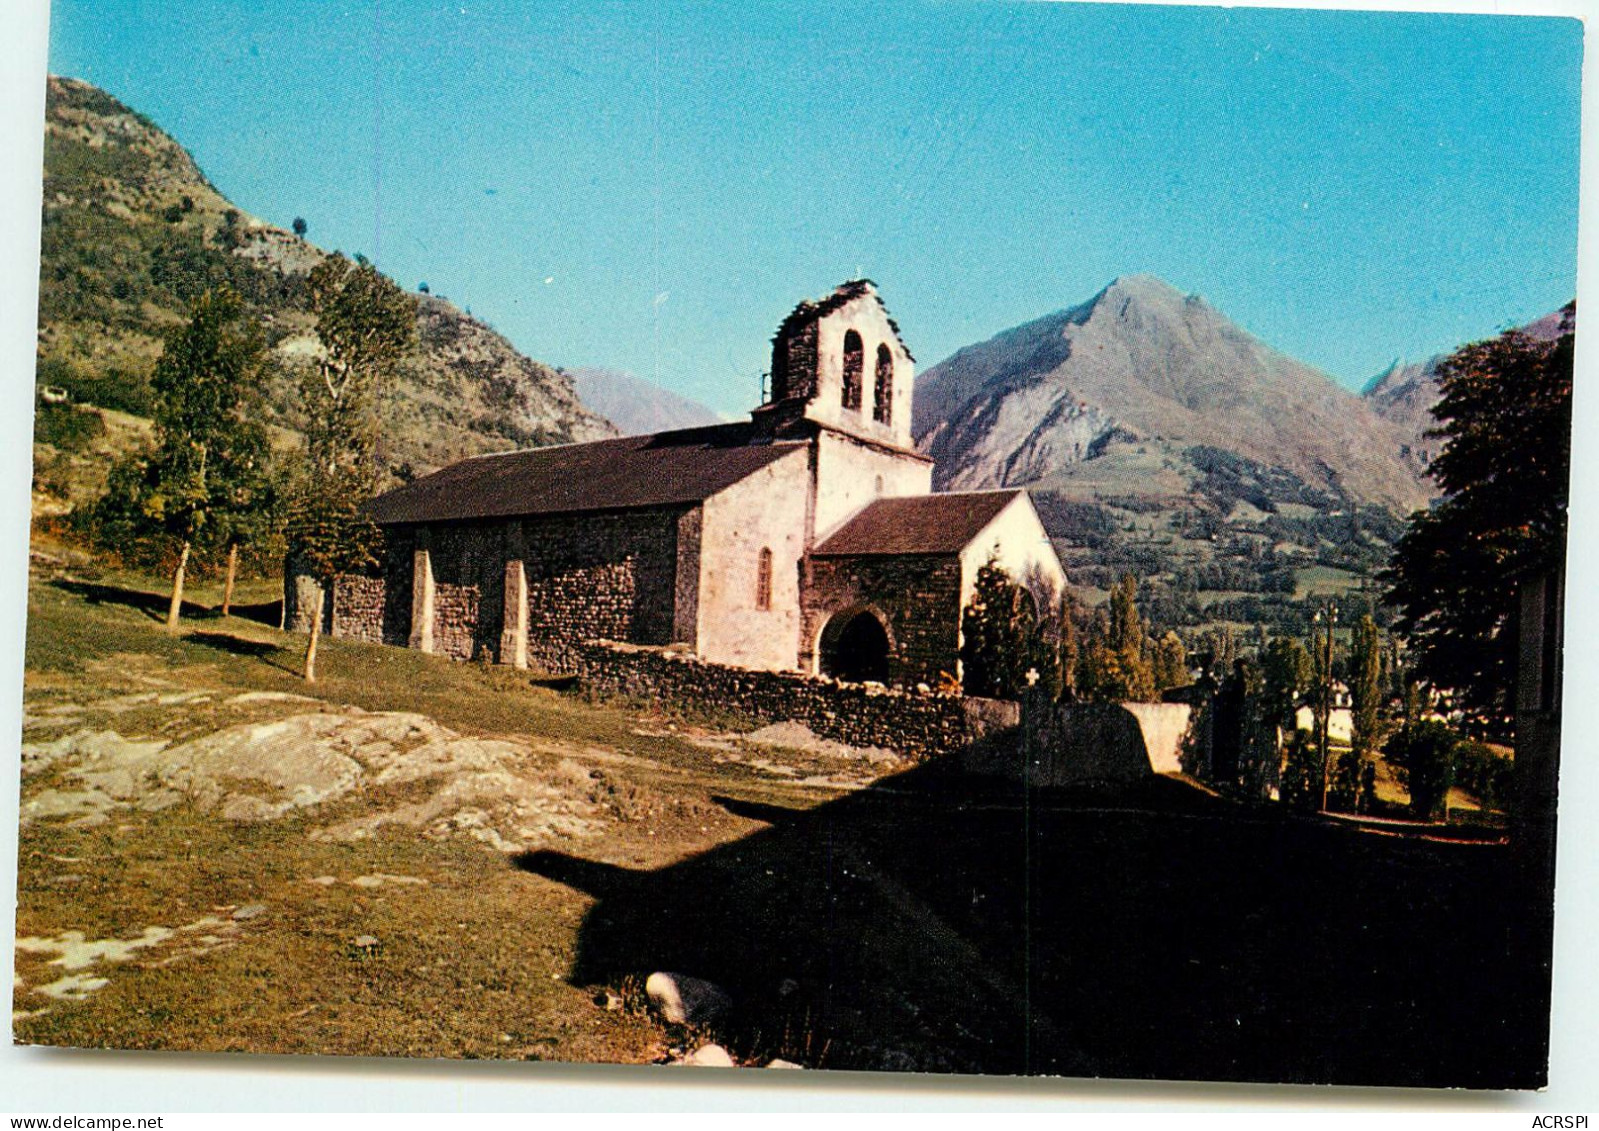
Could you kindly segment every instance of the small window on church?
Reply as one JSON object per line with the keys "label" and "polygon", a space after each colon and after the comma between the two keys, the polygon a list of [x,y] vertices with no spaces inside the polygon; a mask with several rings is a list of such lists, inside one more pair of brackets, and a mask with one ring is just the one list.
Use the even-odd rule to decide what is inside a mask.
{"label": "small window on church", "polygon": [[857,331],[850,330],[845,333],[843,349],[843,384],[841,404],[846,409],[859,411],[862,405],[863,387],[864,352],[862,340]]}
{"label": "small window on church", "polygon": [[763,548],[759,551],[756,592],[756,607],[761,610],[769,610],[771,606],[772,572],[773,554],[769,548]]}
{"label": "small window on church", "polygon": [[873,419],[882,423],[889,423],[891,418],[893,387],[893,361],[891,352],[886,344],[880,344],[877,351],[874,392]]}

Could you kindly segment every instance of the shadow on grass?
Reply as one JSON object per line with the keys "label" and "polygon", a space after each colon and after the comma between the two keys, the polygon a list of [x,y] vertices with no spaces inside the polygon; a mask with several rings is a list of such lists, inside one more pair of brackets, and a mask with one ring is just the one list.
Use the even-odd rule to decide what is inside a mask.
{"label": "shadow on grass", "polygon": [[280,627],[282,620],[283,600],[279,598],[271,601],[245,605],[236,603],[231,606],[231,616],[252,621],[273,628]]}
{"label": "shadow on grass", "polygon": [[270,666],[295,675],[301,674],[297,667],[279,660],[285,650],[278,645],[270,642],[253,641],[230,634],[217,632],[191,632],[184,638],[190,642],[237,656],[258,659]]}
{"label": "shadow on grass", "polygon": [[[152,592],[125,586],[65,579],[50,581],[53,586],[83,598],[92,605],[112,604],[124,606],[143,613],[154,620],[164,622],[170,606],[170,593]],[[282,599],[252,604],[234,604],[230,611],[231,616],[278,628],[282,617]],[[183,620],[224,620],[219,609],[184,600],[180,615]]]}
{"label": "shadow on grass", "polygon": [[1401,840],[1232,804],[1164,778],[1112,793],[1025,793],[1020,786],[978,782],[935,764],[895,775],[848,797],[802,811],[727,797],[724,808],[769,827],[662,869],[642,871],[547,850],[516,856],[514,866],[593,895],[571,976],[575,985],[612,985],[662,969],[704,978],[728,988],[737,1003],[725,1036],[744,1054],[786,1055],[826,1047],[820,1067],[1417,1086],[1528,1087],[1543,1081],[1548,1017],[1547,943],[1524,926],[1504,846]]}
{"label": "shadow on grass", "polygon": [[[154,593],[128,587],[82,581],[58,579],[49,584],[83,598],[91,605],[114,604],[130,608],[145,614],[155,620],[164,622],[170,607],[170,594]],[[190,620],[220,619],[220,614],[207,607],[186,601],[181,604],[180,618]]]}

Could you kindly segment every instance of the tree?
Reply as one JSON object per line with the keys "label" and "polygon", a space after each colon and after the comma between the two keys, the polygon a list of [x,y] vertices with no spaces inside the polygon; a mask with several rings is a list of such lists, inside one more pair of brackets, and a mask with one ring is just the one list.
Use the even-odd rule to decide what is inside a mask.
{"label": "tree", "polygon": [[308,225],[306,221],[303,217],[295,217],[292,223],[292,231],[297,237],[304,238],[308,230]]}
{"label": "tree", "polygon": [[1273,725],[1288,733],[1296,730],[1296,713],[1301,699],[1313,684],[1313,666],[1309,654],[1299,641],[1291,638],[1275,638],[1268,645],[1262,658],[1264,713]]}
{"label": "tree", "polygon": [[1454,757],[1459,738],[1444,724],[1433,719],[1403,727],[1385,745],[1385,755],[1396,768],[1409,793],[1412,815],[1425,820],[1432,820],[1447,813],[1447,795],[1454,779]]}
{"label": "tree", "polygon": [[224,587],[221,611],[223,616],[230,616],[241,548],[266,542],[282,533],[285,492],[281,469],[269,467],[258,473],[250,467],[245,476],[225,476],[218,482],[219,494],[227,500],[227,505],[217,512],[212,542],[227,549]]}
{"label": "tree", "polygon": [[310,272],[309,287],[322,353],[301,386],[307,418],[307,453],[317,472],[332,476],[348,471],[359,476],[369,493],[376,483],[377,402],[396,367],[415,345],[416,302],[363,259],[354,264],[336,252]]}
{"label": "tree", "polygon": [[1079,662],[1076,682],[1079,693],[1088,699],[1105,702],[1151,701],[1156,691],[1154,669],[1149,657],[1151,648],[1137,604],[1137,579],[1128,574],[1112,588],[1107,608],[1097,612]]}
{"label": "tree", "polygon": [[1428,471],[1445,493],[1441,503],[1414,516],[1381,580],[1389,587],[1384,599],[1399,610],[1396,627],[1411,640],[1417,674],[1432,686],[1456,690],[1464,704],[1491,715],[1504,715],[1511,704],[1517,663],[1514,623],[1519,580],[1559,565],[1564,557],[1569,481],[1573,336],[1570,332],[1551,344],[1512,330],[1497,338],[1464,347],[1440,365],[1442,395],[1434,409],[1445,444]]}
{"label": "tree", "polygon": [[1368,808],[1370,799],[1364,786],[1366,771],[1381,739],[1380,709],[1383,699],[1382,660],[1382,642],[1378,627],[1371,615],[1365,615],[1357,622],[1352,635],[1350,662],[1350,685],[1352,704],[1351,749],[1348,756],[1349,765],[1342,776],[1348,779],[1347,792],[1355,796],[1362,808]]}
{"label": "tree", "polygon": [[1070,700],[1076,698],[1076,677],[1080,654],[1078,621],[1079,609],[1073,594],[1067,589],[1062,594],[1057,612],[1055,644],[1055,664],[1058,674],[1057,699]]}
{"label": "tree", "polygon": [[109,491],[97,511],[103,537],[153,537],[177,552],[166,627],[174,632],[179,622],[186,575],[192,551],[243,537],[263,520],[273,504],[269,483],[269,445],[253,407],[266,352],[260,326],[246,315],[237,293],[224,288],[202,295],[191,307],[189,322],[169,332],[153,375],[155,449],[119,464],[111,474]]}
{"label": "tree", "polygon": [[363,260],[354,264],[335,252],[310,273],[310,292],[322,354],[301,382],[307,441],[304,464],[293,491],[288,532],[292,560],[318,582],[302,675],[313,683],[326,593],[338,574],[359,571],[375,564],[379,533],[362,509],[377,486],[378,401],[393,370],[415,344],[415,301]]}
{"label": "tree", "polygon": [[1310,731],[1295,728],[1290,734],[1285,751],[1280,797],[1283,802],[1298,810],[1315,812],[1321,802],[1321,775],[1319,758]]}
{"label": "tree", "polygon": [[1154,686],[1157,692],[1187,686],[1191,683],[1186,647],[1175,631],[1169,631],[1154,644],[1152,662]]}
{"label": "tree", "polygon": [[963,612],[961,625],[962,643],[960,652],[964,688],[967,695],[1015,700],[1029,684],[1027,672],[1034,671],[1041,677],[1047,663],[1034,600],[1024,588],[1014,583],[993,555],[976,573],[972,598]]}

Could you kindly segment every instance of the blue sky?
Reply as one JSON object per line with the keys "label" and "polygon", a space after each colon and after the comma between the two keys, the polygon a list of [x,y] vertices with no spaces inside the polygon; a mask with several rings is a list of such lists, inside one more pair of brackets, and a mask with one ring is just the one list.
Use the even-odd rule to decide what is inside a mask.
{"label": "blue sky", "polygon": [[406,286],[423,281],[493,324],[529,355],[555,364],[624,368],[733,414],[754,405],[774,326],[795,302],[860,273],[875,278],[923,367],[1008,326],[1086,299],[1116,275],[1150,272],[1205,298],[1253,333],[1356,387],[1398,355],[1417,359],[1556,308],[1575,294],[1581,28],[1576,19],[1038,3],[665,4],[645,3],[158,3],[55,0],[50,69],[98,83],[175,134],[222,192],[248,211],[283,226],[303,215],[317,244],[365,253]]}

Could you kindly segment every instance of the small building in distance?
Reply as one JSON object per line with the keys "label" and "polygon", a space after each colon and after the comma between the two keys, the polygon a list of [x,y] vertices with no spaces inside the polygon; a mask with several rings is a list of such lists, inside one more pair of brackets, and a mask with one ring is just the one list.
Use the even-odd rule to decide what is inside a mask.
{"label": "small building in distance", "polygon": [[[774,337],[770,396],[745,422],[470,458],[382,495],[368,506],[387,543],[380,576],[340,578],[332,597],[329,630],[336,635],[555,671],[572,667],[574,645],[591,639],[677,647],[705,661],[760,670],[792,670],[909,687],[958,673],[961,616],[981,565],[994,558],[1047,608],[1065,587],[1064,573],[1025,490],[931,494],[931,460],[915,451],[910,431],[914,362],[871,282],[860,279],[794,309]],[[290,623],[301,619],[289,584]]]}

